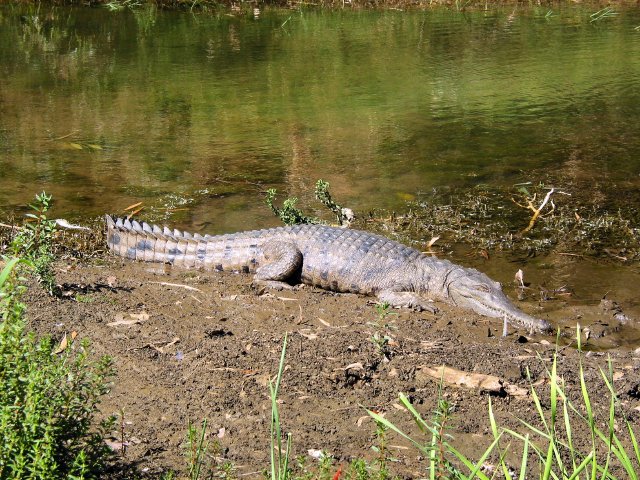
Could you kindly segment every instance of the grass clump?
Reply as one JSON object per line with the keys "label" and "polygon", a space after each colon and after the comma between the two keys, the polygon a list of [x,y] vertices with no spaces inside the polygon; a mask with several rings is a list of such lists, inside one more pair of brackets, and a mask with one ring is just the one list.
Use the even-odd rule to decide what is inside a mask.
{"label": "grass clump", "polygon": [[[531,386],[531,397],[538,416],[539,426],[522,419],[517,419],[523,429],[502,428],[498,426],[490,399],[488,411],[493,440],[477,461],[469,459],[452,445],[450,434],[446,433],[453,411],[452,406],[443,398],[441,385],[437,409],[430,421],[424,419],[403,393],[399,395],[401,404],[411,416],[420,431],[420,436],[410,435],[376,412],[368,411],[369,415],[380,425],[398,434],[415,446],[428,461],[427,469],[430,479],[488,480],[494,478],[499,469],[501,477],[511,480],[530,478],[573,480],[582,479],[606,479],[613,480],[621,478],[636,480],[640,477],[640,448],[632,424],[618,408],[618,399],[613,384],[613,369],[610,360],[608,370],[600,370],[600,374],[610,394],[608,411],[603,422],[599,422],[589,394],[581,357],[579,361],[578,376],[582,403],[576,403],[567,396],[564,380],[559,377],[557,370],[557,356],[554,355],[551,368],[547,370],[549,389],[548,400],[543,403],[539,388]],[[574,443],[574,432],[578,429],[583,429],[591,434],[591,448],[586,452],[579,449]],[[520,459],[519,465],[511,466],[505,460],[510,457]],[[496,468],[486,462],[489,458],[497,459]],[[580,331],[578,327],[578,349],[581,353]],[[618,428],[620,417],[624,428]]]}
{"label": "grass clump", "polygon": [[0,382],[2,386],[0,392],[0,479],[68,479],[73,480],[98,478],[110,453],[103,439],[114,423],[111,418],[94,428],[94,418],[100,397],[109,390],[109,380],[113,374],[111,358],[104,357],[96,363],[89,360],[88,344],[65,340],[57,347],[50,338],[36,339],[33,334],[27,333],[23,318],[25,307],[20,298],[25,289],[24,279],[19,276],[18,266],[31,264],[29,260],[15,257],[7,260],[0,276]]}

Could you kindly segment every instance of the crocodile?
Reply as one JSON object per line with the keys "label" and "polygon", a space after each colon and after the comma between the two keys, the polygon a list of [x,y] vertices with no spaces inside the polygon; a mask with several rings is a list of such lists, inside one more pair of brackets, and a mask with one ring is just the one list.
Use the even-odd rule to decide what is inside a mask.
{"label": "crocodile", "polygon": [[199,235],[106,215],[108,247],[116,254],[125,258],[151,262],[160,262],[186,268],[200,268],[205,270],[252,273],[254,284],[278,289],[289,288],[297,282],[337,292],[346,292],[375,296],[380,301],[395,307],[404,307],[437,312],[432,300],[438,300],[474,311],[484,316],[505,319],[514,326],[521,326],[533,331],[547,332],[551,326],[547,321],[533,317],[519,310],[503,293],[501,285],[476,269],[462,267],[451,262],[427,255],[415,249],[382,236],[359,230],[319,225],[298,225],[220,235]]}

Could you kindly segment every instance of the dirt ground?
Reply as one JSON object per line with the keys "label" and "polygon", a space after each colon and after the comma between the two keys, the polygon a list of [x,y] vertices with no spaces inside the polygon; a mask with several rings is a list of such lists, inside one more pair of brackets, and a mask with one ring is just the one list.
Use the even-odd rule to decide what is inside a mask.
{"label": "dirt ground", "polygon": [[[398,393],[405,392],[425,418],[430,418],[437,404],[438,381],[428,375],[429,369],[445,365],[465,372],[494,375],[502,380],[505,388],[491,394],[479,388],[446,385],[443,394],[455,407],[450,432],[453,444],[474,459],[492,440],[488,414],[489,394],[499,424],[523,429],[517,417],[538,424],[532,398],[516,388],[529,389],[528,371],[540,390],[545,409],[549,404],[544,378],[556,348],[554,336],[529,336],[527,332],[511,330],[507,337],[501,337],[502,323],[444,305],[438,314],[397,310],[380,322],[374,304],[367,297],[302,288],[291,291],[255,291],[249,276],[173,270],[166,266],[134,263],[109,256],[90,260],[61,262],[57,265],[58,280],[75,298],[50,298],[34,286],[25,296],[30,324],[37,332],[51,334],[57,339],[74,331],[82,338],[88,338],[96,354],[113,356],[118,374],[100,408],[104,415],[124,413],[124,438],[129,444],[122,462],[135,467],[139,475],[155,478],[170,468],[185,474],[184,441],[188,423],[208,419],[210,438],[219,440],[221,457],[232,462],[241,478],[258,478],[269,464],[270,403],[267,382],[276,375],[284,334],[290,339],[279,399],[283,430],[292,434],[294,454],[304,456],[313,464],[309,450],[326,450],[342,465],[359,456],[374,461],[375,426],[363,407],[374,409],[419,439],[417,427],[399,406]],[[637,427],[640,416],[640,354],[618,350],[605,353],[590,352],[585,358],[586,378],[602,427],[607,416],[609,395],[599,371],[611,356],[620,403],[619,407]],[[387,433],[391,472],[403,478],[425,477],[427,462],[397,434]],[[564,378],[569,396],[580,403],[577,349],[568,345],[559,349],[559,374]],[[585,429],[575,427],[575,445],[587,446],[592,442]],[[390,337],[382,348],[371,339]],[[116,443],[122,440],[122,432],[115,431],[112,440]]]}

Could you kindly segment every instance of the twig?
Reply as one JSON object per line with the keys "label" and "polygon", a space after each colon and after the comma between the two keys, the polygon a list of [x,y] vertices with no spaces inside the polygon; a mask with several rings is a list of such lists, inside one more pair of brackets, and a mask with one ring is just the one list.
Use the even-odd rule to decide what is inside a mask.
{"label": "twig", "polygon": [[14,230],[19,230],[22,228],[14,225],[10,225],[2,223],[0,223],[0,227],[5,228],[11,229]]}
{"label": "twig", "polygon": [[551,188],[540,205],[536,210],[532,205],[531,201],[528,201],[530,209],[535,212],[530,220],[529,225],[520,233],[525,233],[531,230],[540,215],[542,210],[548,202],[551,196],[554,192],[556,188]]}
{"label": "twig", "polygon": [[163,285],[164,286],[177,287],[186,289],[192,291],[196,291],[201,293],[203,292],[199,289],[188,285],[163,282],[162,282],[153,281],[148,283]]}

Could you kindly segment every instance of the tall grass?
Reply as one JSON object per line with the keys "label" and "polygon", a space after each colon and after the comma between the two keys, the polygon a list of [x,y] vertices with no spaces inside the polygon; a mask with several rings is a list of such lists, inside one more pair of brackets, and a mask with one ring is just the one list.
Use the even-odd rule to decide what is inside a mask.
{"label": "tall grass", "polygon": [[[395,432],[413,444],[428,461],[427,469],[430,479],[445,478],[489,480],[485,463],[490,458],[497,458],[497,464],[504,478],[511,480],[522,480],[535,476],[544,480],[610,479],[627,478],[633,480],[639,479],[640,461],[640,449],[632,424],[618,408],[618,399],[613,383],[613,369],[610,361],[607,370],[600,369],[600,375],[609,393],[606,422],[599,424],[591,398],[585,376],[582,354],[579,358],[578,367],[581,401],[577,404],[567,396],[565,381],[559,377],[557,369],[557,358],[555,354],[550,368],[546,372],[549,385],[548,408],[543,407],[540,390],[531,385],[531,397],[537,416],[537,423],[518,419],[522,430],[498,426],[490,397],[488,407],[488,417],[494,439],[477,461],[472,461],[453,446],[451,437],[445,433],[445,424],[451,414],[449,406],[441,394],[437,408],[430,422],[425,420],[404,395],[399,395],[400,401],[411,416],[418,428],[420,436],[410,435],[376,412],[368,411],[369,415],[378,423]],[[576,429],[586,431],[591,439],[591,446],[587,451],[581,450],[574,442]],[[512,454],[521,460],[516,469],[510,467],[505,459]],[[621,419],[624,426],[620,433],[616,427],[617,419]],[[581,354],[580,327],[577,328],[578,349]],[[503,447],[509,437],[516,440]]]}

